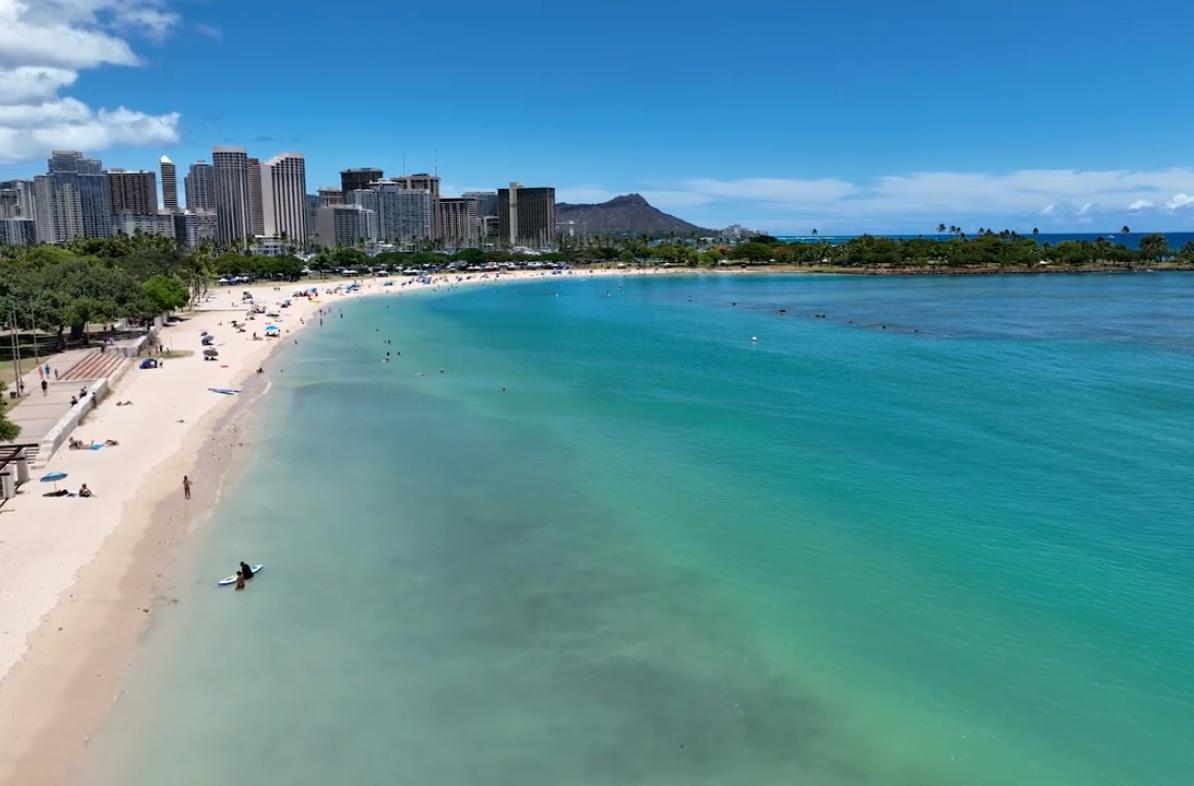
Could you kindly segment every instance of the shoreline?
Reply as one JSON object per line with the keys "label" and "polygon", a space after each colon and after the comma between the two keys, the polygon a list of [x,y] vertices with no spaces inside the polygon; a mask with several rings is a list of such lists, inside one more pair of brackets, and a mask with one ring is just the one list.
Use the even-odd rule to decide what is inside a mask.
{"label": "shoreline", "polygon": [[[205,390],[187,397],[180,387],[197,381],[208,371],[197,356],[168,360],[167,367],[185,365],[189,373],[177,378],[155,378],[135,369],[120,379],[108,399],[123,400],[132,394],[138,407],[117,409],[106,401],[75,432],[107,436],[96,429],[110,428],[122,443],[112,451],[128,451],[136,443],[116,427],[135,419],[139,436],[157,442],[159,450],[120,453],[109,466],[109,483],[95,483],[79,472],[107,505],[102,510],[79,498],[45,500],[28,483],[19,499],[58,524],[59,512],[90,528],[84,543],[69,543],[67,564],[54,564],[58,582],[31,598],[0,598],[6,626],[16,624],[20,650],[0,649],[0,736],[9,742],[0,753],[0,783],[61,784],[76,776],[89,742],[108,715],[134,665],[141,640],[157,612],[173,607],[171,569],[186,550],[187,543],[216,509],[224,487],[238,478],[257,442],[245,425],[269,391],[269,379],[259,380],[252,370],[273,358],[324,309],[357,299],[469,285],[490,285],[559,277],[539,270],[499,275],[449,274],[386,288],[382,279],[369,279],[360,291],[331,296],[322,293],[317,304],[299,298],[286,313],[285,332],[277,341],[238,341],[243,352],[229,353],[229,374],[215,384],[244,389],[234,402]],[[214,290],[214,302],[189,313],[182,332],[163,335],[164,345],[197,337],[204,325],[226,331],[223,321],[243,314],[244,305],[223,306],[222,297],[239,294],[241,287]],[[176,414],[175,395],[204,410],[176,438],[158,423],[144,422],[167,411]],[[301,286],[336,287],[337,281],[244,287],[262,302],[270,302]],[[657,269],[571,271],[570,277],[650,275],[673,272]],[[49,464],[75,467],[99,456],[68,455],[60,450]],[[46,549],[45,537],[30,539],[24,559],[54,559],[32,549]],[[178,487],[184,474],[196,479],[193,499],[185,503]],[[17,559],[27,576],[45,577],[37,568]],[[0,545],[5,545],[8,517],[0,519]],[[117,476],[127,482],[124,497],[114,488]],[[52,503],[70,503],[70,510],[53,510]],[[59,533],[66,542],[73,533]],[[149,574],[139,567],[152,564]]]}
{"label": "shoreline", "polygon": [[[836,275],[893,277],[904,276],[915,277],[938,276],[1017,276],[1103,274],[1138,274],[1149,273],[1194,272],[1194,264],[1164,264],[1137,266],[1109,265],[1100,266],[1084,265],[1063,265],[1004,267],[946,267],[929,265],[916,267],[873,267],[834,265],[759,264],[731,264],[708,267],[675,266],[655,268],[656,273],[667,274],[671,273],[706,274],[714,273],[731,274],[773,274]],[[592,268],[580,267],[573,270],[586,271],[606,270],[610,268],[596,267]],[[624,271],[636,270],[628,266]]]}

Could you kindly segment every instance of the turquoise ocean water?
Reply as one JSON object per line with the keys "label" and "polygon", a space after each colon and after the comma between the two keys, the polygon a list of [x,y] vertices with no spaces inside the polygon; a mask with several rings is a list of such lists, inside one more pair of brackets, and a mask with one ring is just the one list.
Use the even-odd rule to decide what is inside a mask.
{"label": "turquoise ocean water", "polygon": [[[1183,784],[1194,778],[1194,408],[1194,275],[900,278],[717,276],[540,282],[355,302],[285,352],[260,416],[266,433],[249,471],[234,485],[181,568],[173,604],[156,614],[128,686],[94,745],[84,783],[469,784],[757,784],[871,785]],[[241,557],[270,566],[243,594],[212,587]]]}

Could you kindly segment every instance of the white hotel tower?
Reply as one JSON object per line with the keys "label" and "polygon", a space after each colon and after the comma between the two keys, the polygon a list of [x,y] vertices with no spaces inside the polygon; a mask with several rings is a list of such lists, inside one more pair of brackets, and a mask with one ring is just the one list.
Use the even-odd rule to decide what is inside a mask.
{"label": "white hotel tower", "polygon": [[268,237],[284,238],[300,246],[305,243],[308,231],[306,197],[305,162],[303,154],[294,152],[283,152],[260,165],[263,226],[263,234]]}

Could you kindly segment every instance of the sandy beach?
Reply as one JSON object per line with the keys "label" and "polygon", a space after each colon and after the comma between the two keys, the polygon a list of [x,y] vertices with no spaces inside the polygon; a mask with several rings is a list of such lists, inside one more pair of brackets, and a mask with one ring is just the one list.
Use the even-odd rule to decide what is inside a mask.
{"label": "sandy beach", "polygon": [[[334,283],[319,281],[216,288],[200,306],[160,332],[164,348],[193,352],[189,356],[168,358],[160,369],[130,369],[72,435],[79,440],[120,443],[97,450],[59,450],[35,476],[54,470],[69,474],[62,487],[75,491],[85,482],[95,496],[45,498],[46,486],[33,481],[0,512],[0,736],[0,783],[56,784],[69,782],[88,741],[120,690],[121,680],[134,659],[138,634],[153,616],[170,608],[169,562],[190,531],[207,516],[219,500],[221,485],[250,449],[240,422],[255,401],[268,395],[272,352],[300,340],[303,327],[317,323],[320,309],[334,309],[356,297],[397,295],[434,287],[492,284],[553,275],[538,272],[444,275],[421,282],[408,279],[365,279],[357,291],[328,294]],[[280,317],[257,316],[242,334],[229,323],[244,318],[243,290]],[[204,331],[216,335],[218,362],[204,362],[199,339]],[[295,298],[284,311],[275,306],[308,285],[320,288],[318,299]],[[628,275],[654,271],[608,271],[567,273],[575,276]],[[272,322],[282,331],[279,338],[252,340]],[[192,499],[183,499],[182,476],[193,479]],[[238,396],[211,392],[213,386],[242,390]]]}

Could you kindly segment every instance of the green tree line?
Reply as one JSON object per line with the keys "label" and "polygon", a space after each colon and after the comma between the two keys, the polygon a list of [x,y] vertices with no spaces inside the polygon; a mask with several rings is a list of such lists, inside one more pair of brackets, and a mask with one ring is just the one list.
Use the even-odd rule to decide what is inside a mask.
{"label": "green tree line", "polygon": [[975,237],[921,238],[894,238],[864,235],[842,242],[784,242],[768,236],[760,236],[732,245],[713,244],[703,247],[679,243],[626,242],[600,251],[599,255],[609,259],[660,261],[673,264],[699,266],[716,264],[724,260],[764,265],[770,264],[808,267],[942,269],[1023,269],[1045,264],[1070,267],[1150,265],[1163,262],[1194,266],[1194,242],[1174,251],[1169,248],[1164,234],[1144,235],[1137,250],[1103,239],[1066,241],[1050,244],[1008,233],[986,232]]}

